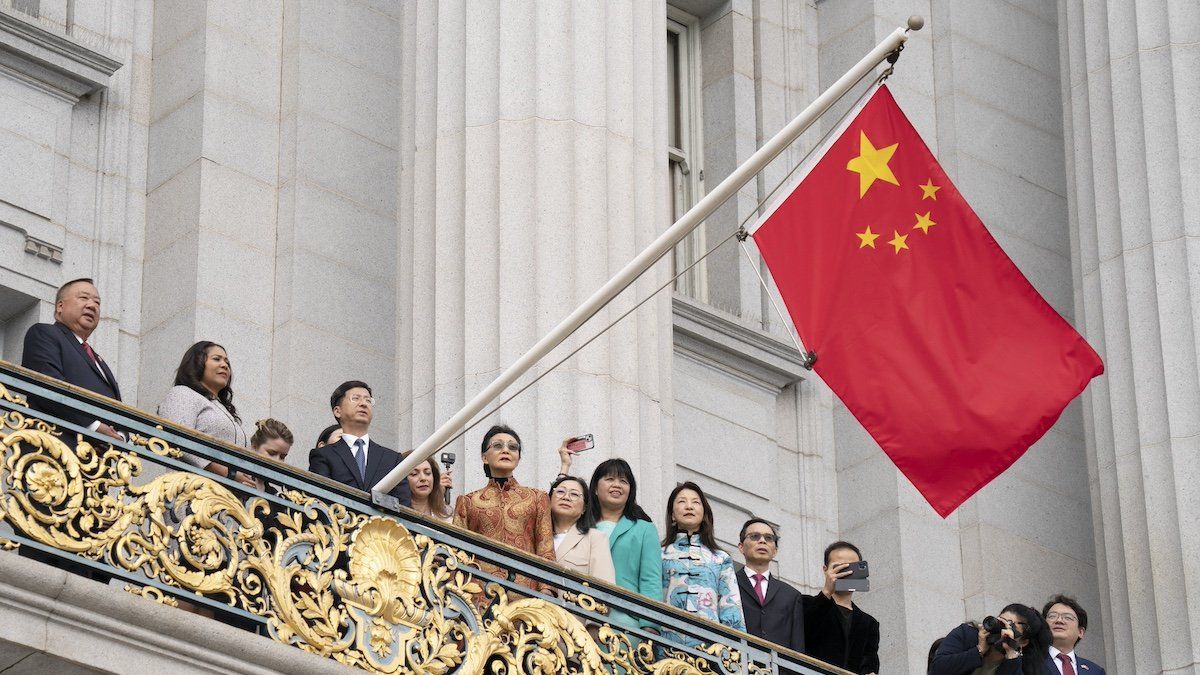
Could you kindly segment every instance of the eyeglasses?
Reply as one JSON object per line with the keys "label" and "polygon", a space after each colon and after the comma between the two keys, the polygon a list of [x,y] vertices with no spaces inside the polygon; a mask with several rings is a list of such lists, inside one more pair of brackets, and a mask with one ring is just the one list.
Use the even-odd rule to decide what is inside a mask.
{"label": "eyeglasses", "polygon": [[1045,617],[1048,621],[1061,620],[1068,623],[1077,621],[1077,616],[1073,614],[1053,612],[1049,612]]}
{"label": "eyeglasses", "polygon": [[573,500],[583,500],[583,494],[576,490],[569,490],[561,488],[557,488],[552,491],[552,496],[567,498]]}
{"label": "eyeglasses", "polygon": [[490,444],[487,449],[492,450],[499,451],[506,448],[513,452],[520,452],[521,447],[518,443],[510,442],[506,444],[503,442],[498,441]]}
{"label": "eyeglasses", "polygon": [[373,396],[357,394],[349,397],[349,401],[353,404],[357,404],[363,402],[370,406],[375,406],[376,400]]}
{"label": "eyeglasses", "polygon": [[777,542],[778,539],[776,535],[768,533],[762,533],[754,532],[746,535],[745,539],[754,542],[762,541],[769,544],[773,544]]}

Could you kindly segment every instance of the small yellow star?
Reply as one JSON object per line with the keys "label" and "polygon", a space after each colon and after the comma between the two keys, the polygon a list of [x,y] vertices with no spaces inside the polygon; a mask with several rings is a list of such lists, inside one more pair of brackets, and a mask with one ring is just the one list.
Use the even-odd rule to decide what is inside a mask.
{"label": "small yellow star", "polygon": [[879,149],[875,148],[864,132],[860,131],[860,155],[850,160],[847,165],[847,170],[860,174],[860,198],[864,196],[869,187],[878,179],[899,186],[899,182],[888,165],[898,146],[898,143]]}
{"label": "small yellow star", "polygon": [[895,230],[893,239],[887,242],[895,248],[895,253],[898,254],[903,249],[909,249],[909,247],[906,243],[907,235],[901,235]]}
{"label": "small yellow star", "polygon": [[876,246],[875,241],[880,235],[872,232],[869,225],[863,233],[856,233],[856,236],[860,238],[860,243],[859,248],[870,247],[874,249]]}
{"label": "small yellow star", "polygon": [[937,224],[930,219],[931,212],[927,212],[924,214],[915,214],[917,221],[913,229],[921,229],[922,232],[927,235],[929,228]]}
{"label": "small yellow star", "polygon": [[919,186],[923,193],[922,200],[928,198],[936,201],[936,192],[942,188],[932,184],[932,178],[928,179],[926,184]]}

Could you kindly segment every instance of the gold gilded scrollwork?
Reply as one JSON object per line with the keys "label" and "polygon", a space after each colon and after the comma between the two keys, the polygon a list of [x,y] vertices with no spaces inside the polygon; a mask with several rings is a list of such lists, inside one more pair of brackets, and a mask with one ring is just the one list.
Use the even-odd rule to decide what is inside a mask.
{"label": "gold gilded scrollwork", "polygon": [[162,591],[152,586],[138,587],[126,584],[123,588],[126,592],[166,605],[174,607],[178,607],[179,603],[175,598],[164,594]]}
{"label": "gold gilded scrollwork", "polygon": [[[412,533],[396,519],[368,516],[291,489],[278,495],[287,505],[257,497],[243,499],[209,476],[174,471],[139,486],[131,482],[143,469],[137,454],[82,441],[70,448],[43,422],[10,412],[3,415],[0,441],[4,453],[0,468],[0,517],[27,538],[177,587],[185,600],[197,602],[192,594],[266,618],[266,632],[277,641],[366,670],[385,673],[411,672],[432,675],[451,673],[536,674],[624,672],[684,675],[740,671],[742,655],[725,645],[713,645],[705,658],[631,637],[605,623],[592,633],[561,605],[538,598],[512,597],[499,584],[482,585],[472,573],[476,563],[469,555],[445,543]],[[180,451],[159,438],[134,436],[129,440],[161,456],[178,457]],[[590,595],[567,593],[562,601],[605,615],[609,609]],[[168,605],[176,600],[155,587],[125,586],[128,591]]]}

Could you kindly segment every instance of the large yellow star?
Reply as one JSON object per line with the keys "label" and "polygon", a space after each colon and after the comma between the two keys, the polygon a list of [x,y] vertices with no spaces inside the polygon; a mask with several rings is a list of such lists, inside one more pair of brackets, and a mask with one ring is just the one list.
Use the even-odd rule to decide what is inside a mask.
{"label": "large yellow star", "polygon": [[869,225],[863,233],[856,233],[856,236],[860,238],[860,243],[859,248],[870,247],[874,249],[876,247],[875,240],[881,235],[872,232]]}
{"label": "large yellow star", "polygon": [[917,221],[913,229],[920,229],[926,236],[930,227],[931,227],[937,224],[930,219],[931,212],[927,212],[924,214],[915,214]]}
{"label": "large yellow star", "polygon": [[896,255],[903,249],[908,249],[909,247],[906,243],[907,235],[900,235],[898,231],[894,231],[894,238],[887,243],[894,246]]}
{"label": "large yellow star", "polygon": [[860,131],[860,155],[850,160],[847,165],[847,170],[860,174],[860,198],[864,196],[870,186],[878,179],[899,186],[898,181],[889,167],[888,163],[898,147],[898,143],[879,149],[875,148],[864,132]]}
{"label": "large yellow star", "polygon": [[932,184],[932,178],[928,179],[926,184],[919,186],[923,193],[922,200],[929,198],[936,201],[936,192],[942,188]]}

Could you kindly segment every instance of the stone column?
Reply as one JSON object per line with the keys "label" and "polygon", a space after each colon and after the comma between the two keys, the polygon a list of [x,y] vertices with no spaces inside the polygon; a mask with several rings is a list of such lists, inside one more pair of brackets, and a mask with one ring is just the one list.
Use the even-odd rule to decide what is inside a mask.
{"label": "stone column", "polygon": [[246,425],[266,413],[269,406],[276,227],[276,189],[278,178],[280,35],[281,2],[236,6],[223,3],[195,1],[161,6],[154,13],[148,154],[146,169],[146,230],[142,282],[140,380],[137,405],[151,411],[172,384],[176,367],[185,350],[196,340],[208,339],[225,345],[233,363],[235,400]]}
{"label": "stone column", "polygon": [[[536,2],[415,0],[404,5],[403,26],[399,272],[397,308],[401,395],[412,394],[401,416],[401,434],[419,442],[629,260],[668,224],[664,53],[665,9],[661,2]],[[639,476],[640,499],[652,513],[659,510],[673,479],[670,437],[671,296],[664,292],[452,446],[460,456],[457,484],[470,491],[483,483],[478,448],[483,430],[495,421],[505,421],[522,433],[525,451],[518,479],[545,487],[557,472],[556,446],[564,436],[595,433],[597,448],[579,458],[573,472],[585,478],[602,459],[618,456],[628,459]],[[589,336],[667,279],[671,261],[664,259],[634,287],[597,316],[580,335]],[[556,361],[553,355],[524,381]]]}
{"label": "stone column", "polygon": [[1098,619],[1109,627],[1108,668],[1117,672],[1195,673],[1200,659],[1200,536],[1195,524],[1200,518],[1200,430],[1196,327],[1200,281],[1196,235],[1200,232],[1200,155],[1195,151],[1200,125],[1195,113],[1200,93],[1194,74],[1200,60],[1200,6],[1186,0],[1084,2],[1063,0],[1059,6],[1064,117],[1071,144],[1067,155],[1077,311],[1086,334],[1105,359],[1107,374],[1095,383],[1085,401],[1088,455],[1103,603]]}

